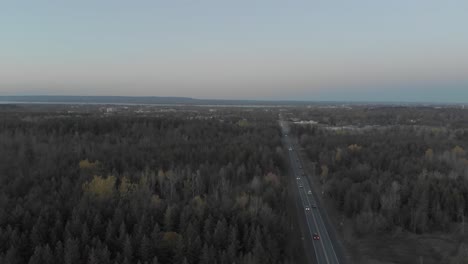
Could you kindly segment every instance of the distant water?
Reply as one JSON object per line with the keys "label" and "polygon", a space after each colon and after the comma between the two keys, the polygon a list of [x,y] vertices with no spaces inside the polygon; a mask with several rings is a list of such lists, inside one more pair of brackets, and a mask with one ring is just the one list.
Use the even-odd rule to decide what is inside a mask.
{"label": "distant water", "polygon": [[0,101],[0,104],[28,104],[51,105],[109,105],[132,106],[186,106],[209,107],[238,107],[242,108],[247,107],[253,107],[257,108],[268,107],[284,107],[289,105],[280,105],[282,104],[274,105],[259,105],[251,104],[253,105],[243,104],[174,104],[166,103],[168,104],[156,103],[151,104],[145,103],[125,103],[117,102],[119,103],[105,102],[46,102],[24,101]]}
{"label": "distant water", "polygon": [[101,102],[51,102],[45,102],[25,101],[0,101],[0,104],[34,104],[55,105],[153,105],[151,104],[147,104],[127,103],[121,103]]}

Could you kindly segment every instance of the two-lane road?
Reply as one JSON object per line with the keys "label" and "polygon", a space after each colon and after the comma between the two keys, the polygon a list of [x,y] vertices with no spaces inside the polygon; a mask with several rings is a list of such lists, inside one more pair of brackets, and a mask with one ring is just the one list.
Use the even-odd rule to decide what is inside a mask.
{"label": "two-lane road", "polygon": [[286,124],[282,123],[283,133],[283,141],[288,149],[289,157],[297,187],[298,192],[299,192],[309,232],[307,235],[310,235],[313,242],[313,248],[318,263],[321,264],[323,263],[330,264],[340,263],[339,258],[336,253],[325,224],[321,215],[319,208],[320,205],[317,203],[309,184],[299,156],[296,151],[291,141],[287,135],[288,131]]}

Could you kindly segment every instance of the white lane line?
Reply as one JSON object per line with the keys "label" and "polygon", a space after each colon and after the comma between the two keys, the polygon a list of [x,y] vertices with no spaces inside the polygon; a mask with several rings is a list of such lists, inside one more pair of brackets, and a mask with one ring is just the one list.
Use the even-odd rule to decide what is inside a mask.
{"label": "white lane line", "polygon": [[[326,259],[327,263],[330,263],[327,252],[326,248],[322,239],[320,239],[320,243],[322,246],[323,251]],[[311,211],[312,218],[320,234],[321,228],[319,226],[315,217],[315,214]],[[307,202],[309,206],[310,209],[311,207],[311,205],[306,193],[305,192]],[[326,233],[326,228],[325,231]],[[307,183],[308,185],[308,182]],[[303,185],[304,187],[304,184]],[[305,187],[304,188],[305,190]]]}
{"label": "white lane line", "polygon": [[[322,239],[320,239],[320,243],[322,246],[322,252],[325,257],[326,263],[330,263],[327,252],[326,250]],[[318,225],[314,215],[311,211],[310,214],[312,214],[312,218],[315,224],[316,230],[317,228],[317,233],[321,233]],[[309,228],[311,231],[309,218],[309,214],[306,213],[306,218]],[[311,205],[306,193],[304,193],[309,208],[311,208]],[[299,191],[301,198],[301,200],[303,200],[303,196],[302,195],[301,189],[299,186]],[[312,238],[312,243],[314,246],[314,250],[315,248],[315,243],[313,239],[313,234],[311,234]],[[294,153],[290,153],[290,160],[293,159],[292,163],[293,162],[294,162],[293,156],[292,154]],[[297,174],[297,171],[295,166],[293,166],[294,173]],[[302,183],[302,177],[301,179],[301,183],[303,187],[302,189],[304,189],[304,183]],[[317,258],[318,262],[320,262],[318,259],[318,254],[319,254],[316,250]],[[308,187],[308,183],[306,179],[306,181]],[[303,202],[305,205],[304,201]]]}
{"label": "white lane line", "polygon": [[[331,250],[332,248],[333,255],[335,258],[335,262],[338,263],[339,263],[338,257],[337,256],[330,238],[328,232],[326,232],[326,234],[328,241],[330,245]],[[320,212],[318,212],[318,215],[319,221],[326,231],[325,225],[323,221],[323,219]]]}
{"label": "white lane line", "polygon": [[[307,217],[307,221],[310,226],[310,224],[311,221],[309,221],[310,216],[312,216],[313,221],[315,224],[316,230],[317,228],[317,233],[319,234],[321,233],[320,230],[319,226],[318,226],[314,216],[312,212],[311,212],[305,217]],[[320,243],[322,246],[322,250],[321,252],[323,256],[324,256],[327,263],[330,263],[328,256],[326,252],[324,244],[322,239],[319,239]],[[315,243],[313,240],[313,244],[315,245]],[[310,203],[309,206],[310,208]],[[304,195],[306,195],[305,193]]]}
{"label": "white lane line", "polygon": [[[314,249],[315,251],[316,249],[316,256],[318,263],[323,263],[319,260],[326,258],[324,259],[327,260],[325,252],[324,252],[322,248],[322,251],[317,251],[316,245],[315,244],[315,240],[313,240],[313,234],[311,234],[312,238],[312,242]],[[309,230],[311,230],[313,232],[314,227],[311,222],[310,220],[310,216],[308,213],[304,213],[306,214],[306,221],[309,228]],[[317,228],[316,232],[319,233],[319,231]],[[301,193],[300,196],[301,194],[301,199],[303,199],[302,197],[303,197]],[[318,227],[316,226],[315,226],[316,228]],[[328,264],[328,261],[327,262]]]}
{"label": "white lane line", "polygon": [[[325,239],[328,241],[329,247],[333,253],[334,258],[336,263],[339,263],[337,256],[330,238],[328,232],[327,228],[326,228],[321,215],[319,208],[316,208],[315,212],[317,212],[318,218],[322,228],[319,228],[319,224],[318,226],[314,213],[314,220],[316,224],[318,229],[324,230]],[[306,196],[309,203],[310,205],[310,202],[309,197],[313,202],[317,207],[317,204],[314,197],[312,197]],[[307,184],[307,188],[308,186],[310,191],[311,191],[311,189],[308,183],[309,183],[306,179]],[[299,154],[298,157],[298,158],[300,162]],[[326,251],[327,253],[329,252],[327,251]],[[322,244],[323,246],[323,241]],[[327,258],[328,260],[328,255]]]}
{"label": "white lane line", "polygon": [[[305,213],[305,216],[307,224],[312,240],[312,244],[314,248],[314,250],[316,254],[316,259],[319,264],[320,262],[319,257],[319,253],[313,240],[313,232],[309,222],[307,218],[307,213]],[[296,171],[295,167],[293,163],[293,159],[291,153],[289,153],[289,156],[293,171],[295,178],[297,178]],[[299,185],[297,179],[295,179],[297,188],[299,189],[299,195],[302,202],[302,207],[305,207],[304,206],[305,202],[303,197],[301,194]]]}

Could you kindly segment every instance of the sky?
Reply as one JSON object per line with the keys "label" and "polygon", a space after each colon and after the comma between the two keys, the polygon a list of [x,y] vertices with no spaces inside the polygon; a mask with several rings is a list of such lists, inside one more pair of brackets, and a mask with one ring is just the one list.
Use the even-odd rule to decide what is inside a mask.
{"label": "sky", "polygon": [[40,1],[12,1],[0,1],[0,95],[110,95],[133,96],[178,96],[214,99],[393,101],[468,102],[468,0],[394,0],[390,1],[370,0],[337,1],[215,0],[126,1],[122,0]]}

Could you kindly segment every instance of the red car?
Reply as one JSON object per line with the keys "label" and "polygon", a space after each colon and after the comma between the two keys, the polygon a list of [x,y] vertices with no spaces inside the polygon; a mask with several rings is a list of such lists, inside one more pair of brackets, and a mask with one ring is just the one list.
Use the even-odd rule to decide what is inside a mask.
{"label": "red car", "polygon": [[313,240],[320,240],[320,236],[316,233],[314,233],[313,236]]}

